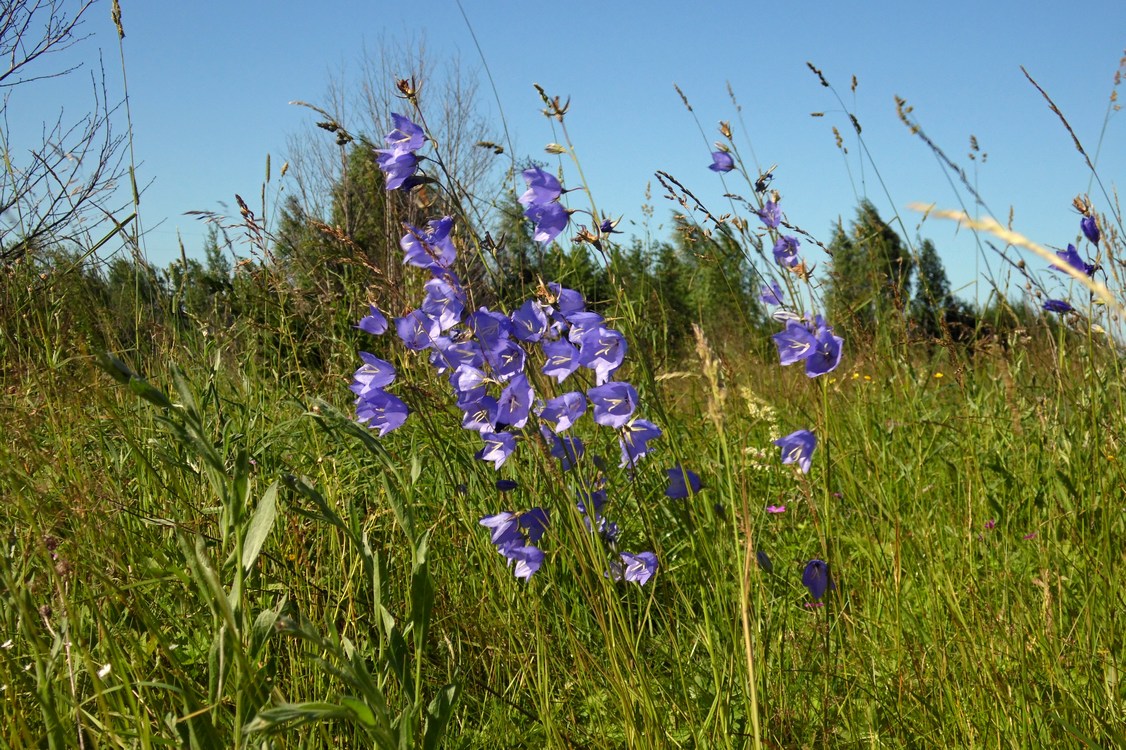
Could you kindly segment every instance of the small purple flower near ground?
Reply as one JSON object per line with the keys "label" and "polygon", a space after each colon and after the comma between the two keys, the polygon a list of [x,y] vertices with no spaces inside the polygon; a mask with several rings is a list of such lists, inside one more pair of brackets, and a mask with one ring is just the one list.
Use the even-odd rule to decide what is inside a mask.
{"label": "small purple flower near ground", "polygon": [[665,470],[668,476],[668,486],[664,494],[671,499],[683,499],[692,494],[700,492],[702,486],[699,476],[693,472],[684,468],[678,464],[673,468]]}
{"label": "small purple flower near ground", "polygon": [[781,448],[782,464],[790,464],[797,463],[803,473],[808,473],[811,465],[811,457],[816,447],[816,439],[813,433],[807,430],[799,430],[772,442]]}
{"label": "small purple flower near ground", "polygon": [[827,563],[819,559],[813,559],[806,564],[802,577],[802,583],[809,591],[815,600],[820,600],[829,589],[836,588],[831,580]]}
{"label": "small purple flower near ground", "polygon": [[985,522],[984,527],[988,530],[992,530],[996,525],[996,519],[990,519]]}
{"label": "small purple flower near ground", "polygon": [[713,162],[708,168],[713,171],[719,173],[725,173],[733,170],[735,166],[733,158],[729,152],[722,151],[716,151],[711,154]]}
{"label": "small purple flower near ground", "polygon": [[655,573],[659,562],[653,552],[643,552],[636,554],[622,552],[620,555],[621,561],[620,565],[614,567],[613,576],[616,580],[633,581],[643,586]]}
{"label": "small purple flower near ground", "polygon": [[765,508],[767,513],[776,514],[786,513],[786,505],[777,506],[773,505],[769,505]]}
{"label": "small purple flower near ground", "polygon": [[544,559],[544,553],[540,549],[530,546],[509,547],[499,550],[509,561],[515,563],[514,572],[515,577],[527,580],[541,567]]}

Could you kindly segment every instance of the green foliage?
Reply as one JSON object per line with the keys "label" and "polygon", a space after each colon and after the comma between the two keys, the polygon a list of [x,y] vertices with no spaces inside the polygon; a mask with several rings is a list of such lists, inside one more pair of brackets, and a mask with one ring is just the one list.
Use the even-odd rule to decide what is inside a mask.
{"label": "green foliage", "polygon": [[885,326],[894,322],[902,329],[906,325],[905,316],[910,304],[911,279],[914,265],[910,252],[899,236],[880,216],[874,205],[865,200],[857,207],[856,216],[847,229],[840,223],[835,228],[828,248],[832,260],[827,301],[830,317],[835,323],[857,333],[874,331],[877,325]]}

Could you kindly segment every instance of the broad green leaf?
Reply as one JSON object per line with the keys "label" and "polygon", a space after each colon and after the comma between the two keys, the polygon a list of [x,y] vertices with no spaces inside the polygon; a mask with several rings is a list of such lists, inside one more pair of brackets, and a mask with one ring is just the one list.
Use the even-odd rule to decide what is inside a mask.
{"label": "broad green leaf", "polygon": [[275,480],[267,489],[257,506],[251,520],[243,544],[242,565],[247,574],[251,570],[274,523],[276,516],[276,497],[279,483]]}

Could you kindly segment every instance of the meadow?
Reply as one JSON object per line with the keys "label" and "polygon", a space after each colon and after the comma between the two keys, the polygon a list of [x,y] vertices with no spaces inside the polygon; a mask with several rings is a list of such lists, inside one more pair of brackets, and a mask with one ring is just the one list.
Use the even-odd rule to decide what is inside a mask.
{"label": "meadow", "polygon": [[[42,248],[4,266],[0,303],[0,495],[5,548],[0,556],[0,745],[54,748],[469,748],[1126,747],[1123,503],[1123,255],[1121,209],[1103,192],[1059,209],[1076,215],[1074,248],[1014,262],[1029,282],[1026,296],[997,295],[964,331],[942,297],[927,326],[912,318],[897,271],[863,231],[850,243],[871,293],[843,299],[844,251],[831,269],[806,266],[780,184],[744,163],[729,125],[712,156],[712,172],[744,178],[743,195],[722,213],[695,204],[689,185],[663,180],[688,239],[666,258],[692,263],[675,294],[660,286],[661,255],[638,255],[594,204],[598,186],[559,183],[557,165],[581,180],[578,150],[568,141],[548,147],[549,166],[514,167],[508,245],[486,233],[426,128],[420,94],[402,80],[399,116],[368,150],[350,144],[356,190],[380,198],[375,246],[395,267],[358,255],[359,235],[307,220],[287,241],[247,206],[221,226],[220,260],[159,275],[135,259],[101,271],[84,252]],[[574,113],[543,91],[545,112],[562,126]],[[1024,241],[1001,232],[998,243],[1016,259]],[[902,238],[903,262],[919,266],[920,248]],[[726,295],[740,304],[706,308],[701,299]],[[552,247],[529,274],[534,249]],[[1044,282],[1067,290],[1047,299]]]}

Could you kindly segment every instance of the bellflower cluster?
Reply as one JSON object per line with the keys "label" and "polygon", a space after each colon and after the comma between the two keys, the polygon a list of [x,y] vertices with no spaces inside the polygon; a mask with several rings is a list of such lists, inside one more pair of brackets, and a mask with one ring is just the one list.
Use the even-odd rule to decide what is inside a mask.
{"label": "bellflower cluster", "polygon": [[772,338],[779,351],[780,363],[784,366],[804,361],[807,377],[816,377],[832,371],[839,365],[842,352],[843,338],[835,335],[832,329],[820,315],[812,316],[808,314],[803,318],[799,319],[792,317],[788,319],[784,330],[776,334]]}
{"label": "bellflower cluster", "polygon": [[542,537],[548,526],[548,511],[537,507],[519,514],[506,511],[482,518],[479,523],[490,529],[492,542],[499,552],[514,568],[515,577],[528,580],[542,565],[545,553],[534,545]]}
{"label": "bellflower cluster", "polygon": [[[454,218],[446,215],[416,226],[407,224],[400,242],[406,264],[430,273],[421,305],[390,321],[374,305],[356,327],[375,336],[392,329],[407,350],[426,354],[432,366],[447,380],[464,429],[477,433],[483,445],[475,456],[501,470],[523,441],[540,440],[565,473],[582,465],[586,451],[583,441],[569,432],[590,408],[593,422],[617,432],[624,467],[634,468],[662,432],[658,426],[636,415],[639,399],[635,386],[615,379],[629,349],[625,337],[587,306],[581,293],[552,282],[509,314],[483,307],[473,310],[455,268]],[[479,523],[490,530],[492,543],[513,568],[516,577],[527,580],[541,567],[545,554],[537,547],[549,524],[548,510],[535,508],[521,512],[509,510],[483,517]],[[356,395],[357,420],[385,435],[406,423],[407,405],[386,390],[396,379],[392,364],[361,351],[362,364],[350,387]],[[616,579],[645,584],[656,572],[657,558],[652,552],[618,552],[618,527],[601,513],[607,491],[580,478],[577,505],[592,533],[598,533],[614,556],[607,573]],[[558,201],[564,191],[557,177],[535,167],[522,173],[528,188],[518,201],[526,207],[525,216],[535,224],[535,241],[550,242],[567,226],[569,215]],[[385,138],[389,148],[378,151],[379,166],[385,172],[389,189],[408,186],[418,162],[415,153],[427,139],[420,127],[395,114],[395,130]],[[533,366],[560,387],[558,395],[537,393],[531,377]],[[700,480],[688,471],[686,480],[696,489]],[[578,379],[584,384],[563,391]]]}
{"label": "bellflower cluster", "polygon": [[559,201],[563,191],[558,179],[541,168],[536,167],[522,171],[522,175],[527,185],[527,190],[518,198],[518,202],[525,207],[524,216],[534,223],[534,240],[545,244],[555,239],[568,226],[569,214]]}
{"label": "bellflower cluster", "polygon": [[395,128],[384,138],[388,148],[376,150],[378,166],[385,175],[385,186],[386,190],[410,189],[419,161],[416,153],[424,144],[427,138],[421,127],[400,114],[392,113]]}
{"label": "bellflower cluster", "polygon": [[[1099,265],[1087,262],[1080,254],[1074,244],[1068,244],[1065,250],[1056,252],[1058,257],[1064,265],[1091,279]],[[1081,231],[1088,241],[1097,246],[1101,238],[1097,223],[1093,215],[1087,214],[1081,218],[1080,225]],[[1065,314],[1074,311],[1074,307],[1067,301],[1056,299],[1047,299],[1042,306],[1045,311],[1060,314]],[[1052,270],[1062,274],[1068,272],[1059,266],[1052,266]]]}

